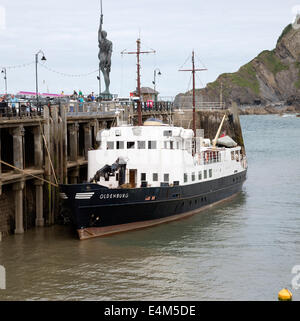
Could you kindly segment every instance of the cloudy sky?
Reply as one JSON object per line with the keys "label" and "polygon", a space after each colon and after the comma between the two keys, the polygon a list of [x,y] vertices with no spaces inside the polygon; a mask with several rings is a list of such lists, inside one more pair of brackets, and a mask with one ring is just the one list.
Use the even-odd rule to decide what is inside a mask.
{"label": "cloudy sky", "polygon": [[[136,57],[132,55],[121,55],[122,50],[134,51],[136,47],[136,40],[140,35],[143,50],[156,50],[155,54],[142,55],[142,86],[152,87],[154,69],[159,68],[162,75],[157,78],[157,90],[164,96],[173,96],[190,88],[190,73],[177,71],[180,67],[189,68],[191,52],[195,50],[197,67],[205,67],[209,70],[199,73],[196,79],[198,89],[216,79],[219,74],[226,72],[233,72],[256,56],[262,50],[274,48],[283,28],[293,20],[295,8],[300,7],[300,0],[254,0],[250,1],[230,0],[225,1],[217,0],[204,1],[195,0],[103,0],[104,20],[104,29],[108,34],[107,38],[113,42],[112,70],[111,75],[111,92],[123,96],[128,96],[130,91],[136,89]],[[98,69],[98,42],[97,38],[99,22],[100,0],[50,0],[0,0],[0,35],[1,39],[0,66],[7,67],[8,92],[35,91],[35,70],[34,57],[41,48],[47,59],[44,67],[38,66],[39,86],[41,92],[59,93],[63,90],[66,94],[81,89],[85,94],[93,91],[98,93],[97,73],[88,74]],[[4,91],[3,74],[0,74],[0,93]],[[80,78],[69,75],[82,75]]]}

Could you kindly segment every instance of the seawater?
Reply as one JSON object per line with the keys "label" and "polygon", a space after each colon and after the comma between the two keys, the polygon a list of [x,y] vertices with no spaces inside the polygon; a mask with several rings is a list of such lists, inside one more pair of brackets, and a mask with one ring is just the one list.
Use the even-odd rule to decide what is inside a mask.
{"label": "seawater", "polygon": [[278,291],[286,286],[293,291],[293,300],[300,300],[300,290],[292,289],[292,281],[295,276],[292,272],[293,267],[300,264],[300,118],[274,115],[264,116],[241,116],[241,121],[249,166],[248,177],[241,194],[232,200],[217,206],[186,219],[138,231],[134,231],[108,237],[79,241],[69,227],[59,226],[29,230],[23,235],[13,235],[5,238],[0,244],[0,264],[6,268],[6,290],[0,290],[0,300],[277,300]]}

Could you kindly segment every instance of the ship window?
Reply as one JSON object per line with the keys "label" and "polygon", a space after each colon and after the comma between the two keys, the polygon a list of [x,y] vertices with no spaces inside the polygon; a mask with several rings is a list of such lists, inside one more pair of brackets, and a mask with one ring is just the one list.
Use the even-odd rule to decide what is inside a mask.
{"label": "ship window", "polygon": [[121,131],[120,130],[116,130],[115,132],[115,136],[121,136]]}
{"label": "ship window", "polygon": [[176,142],[176,148],[179,149],[179,142]]}
{"label": "ship window", "polygon": [[231,154],[231,160],[234,160],[234,151],[232,151]]}
{"label": "ship window", "polygon": [[145,142],[146,141],[139,141],[137,142],[138,144],[138,149],[145,149],[146,146],[144,145],[146,145]]}
{"label": "ship window", "polygon": [[116,144],[116,149],[124,149],[124,141],[117,141]]}
{"label": "ship window", "polygon": [[184,182],[186,183],[188,180],[188,176],[185,172],[184,174]]}
{"label": "ship window", "polygon": [[135,143],[136,142],[127,142],[127,149],[134,149]]}
{"label": "ship window", "polygon": [[141,173],[141,181],[146,181],[146,173]]}
{"label": "ship window", "polygon": [[212,169],[209,169],[209,176],[211,179],[212,175]]}
{"label": "ship window", "polygon": [[198,180],[202,180],[202,171],[199,171],[198,174]]}
{"label": "ship window", "polygon": [[193,171],[192,176],[192,181],[195,181],[195,173]]}
{"label": "ship window", "polygon": [[158,174],[157,173],[153,173],[153,181],[158,181]]}
{"label": "ship window", "polygon": [[207,177],[207,170],[204,170],[204,179],[208,178]]}
{"label": "ship window", "polygon": [[110,141],[108,141],[107,144],[107,150],[110,150],[114,149],[114,142]]}
{"label": "ship window", "polygon": [[116,181],[119,181],[119,173],[116,173],[116,177],[115,175],[116,178]]}
{"label": "ship window", "polygon": [[172,136],[172,130],[167,130],[163,132],[163,136],[169,137]]}
{"label": "ship window", "polygon": [[148,141],[148,149],[156,149],[157,148],[156,145],[157,147],[157,142],[155,141]]}
{"label": "ship window", "polygon": [[164,174],[164,182],[169,182],[169,174]]}
{"label": "ship window", "polygon": [[164,141],[164,149],[174,149],[174,142],[172,141]]}

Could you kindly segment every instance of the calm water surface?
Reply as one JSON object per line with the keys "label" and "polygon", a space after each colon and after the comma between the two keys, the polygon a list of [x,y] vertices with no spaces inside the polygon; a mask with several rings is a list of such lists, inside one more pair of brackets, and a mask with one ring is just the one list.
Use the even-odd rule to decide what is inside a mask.
{"label": "calm water surface", "polygon": [[[58,226],[31,230],[22,235],[9,236],[0,243],[0,262],[6,269],[7,279],[6,290],[0,290],[0,300],[260,300],[276,300],[278,291],[285,286],[291,288],[291,282],[294,276],[291,272],[294,265],[300,265],[300,118],[269,115],[267,116],[242,116],[241,119],[249,164],[248,179],[244,186],[243,192],[232,201],[224,203],[190,218],[148,229],[80,242],[68,227]],[[300,291],[293,290],[294,300],[300,300]]]}

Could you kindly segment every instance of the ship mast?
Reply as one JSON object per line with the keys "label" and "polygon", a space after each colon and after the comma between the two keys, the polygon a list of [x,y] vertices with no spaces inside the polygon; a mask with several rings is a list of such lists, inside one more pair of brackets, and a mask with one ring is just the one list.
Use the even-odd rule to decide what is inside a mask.
{"label": "ship mast", "polygon": [[139,98],[138,103],[138,126],[142,126],[142,119],[141,100],[141,86],[140,67],[141,69],[140,60],[140,54],[144,54],[155,53],[157,52],[155,50],[147,51],[141,51],[141,41],[139,37],[137,40],[137,51],[135,52],[126,52],[126,50],[122,51],[121,54],[136,54],[137,58],[137,94]]}
{"label": "ship mast", "polygon": [[192,101],[193,109],[193,127],[194,137],[196,137],[196,118],[195,111],[196,107],[195,98],[195,75],[197,71],[205,71],[208,69],[195,69],[195,58],[194,49],[192,52],[192,69],[181,69],[178,71],[188,71],[192,72],[193,78],[193,103]]}

